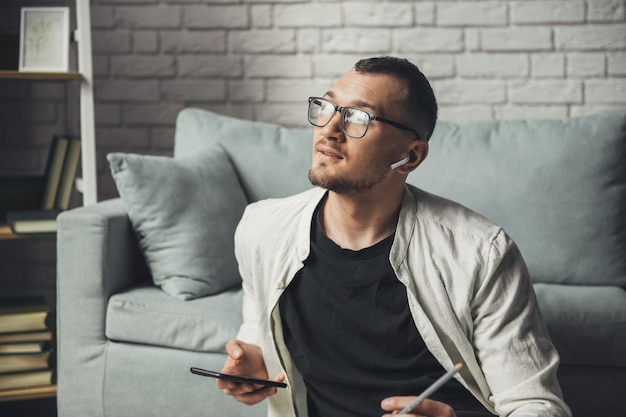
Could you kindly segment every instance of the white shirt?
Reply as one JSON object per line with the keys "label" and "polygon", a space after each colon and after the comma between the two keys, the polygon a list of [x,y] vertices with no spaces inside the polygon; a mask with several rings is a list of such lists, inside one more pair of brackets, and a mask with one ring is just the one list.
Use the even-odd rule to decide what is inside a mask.
{"label": "white shirt", "polygon": [[[456,378],[468,388],[473,395],[491,411],[501,416],[568,417],[572,414],[563,401],[556,375],[559,359],[542,320],[527,269],[518,248],[502,229],[483,217],[453,202],[430,194],[410,185],[406,186],[394,241],[390,253],[390,262],[398,279],[406,286],[410,309],[416,326],[428,349],[447,371],[460,361],[465,365]],[[293,365],[283,339],[278,300],[310,253],[310,231],[315,209],[327,191],[316,188],[288,198],[263,200],[247,207],[235,235],[235,250],[243,283],[243,323],[237,338],[261,346],[270,378],[283,371],[287,375],[288,387],[269,399],[269,417],[307,416],[306,389],[302,378]]]}

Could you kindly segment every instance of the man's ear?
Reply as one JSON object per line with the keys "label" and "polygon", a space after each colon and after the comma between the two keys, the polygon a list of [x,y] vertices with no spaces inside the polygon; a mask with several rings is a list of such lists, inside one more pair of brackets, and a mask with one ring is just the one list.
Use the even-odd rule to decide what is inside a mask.
{"label": "man's ear", "polygon": [[423,140],[416,140],[412,148],[409,149],[409,161],[396,169],[398,173],[407,175],[418,167],[426,158],[428,154],[429,146],[427,141]]}

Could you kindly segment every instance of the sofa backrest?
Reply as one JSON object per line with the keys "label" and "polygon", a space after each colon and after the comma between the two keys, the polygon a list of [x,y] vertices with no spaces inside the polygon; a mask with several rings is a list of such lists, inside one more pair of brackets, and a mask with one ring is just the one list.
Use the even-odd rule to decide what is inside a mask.
{"label": "sofa backrest", "polygon": [[[408,183],[459,202],[484,215],[503,227],[520,246],[534,281],[583,285],[614,285],[626,288],[626,217],[622,211],[626,203],[626,109],[563,120],[491,121],[459,123],[439,122],[431,139],[428,159],[409,177]],[[250,202],[265,198],[286,196],[311,188],[307,175],[311,160],[312,128],[287,128],[272,124],[237,119],[189,107],[180,113],[177,121],[174,157],[192,154],[199,149],[218,143],[225,148],[238,174],[243,189]]]}

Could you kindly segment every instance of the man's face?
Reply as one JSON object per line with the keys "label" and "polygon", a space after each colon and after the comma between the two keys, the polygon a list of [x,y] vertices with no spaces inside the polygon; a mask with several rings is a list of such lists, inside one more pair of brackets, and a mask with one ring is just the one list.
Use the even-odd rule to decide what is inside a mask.
{"label": "man's face", "polygon": [[[342,194],[356,193],[370,190],[377,185],[383,184],[391,170],[390,165],[407,156],[407,132],[376,120],[372,121],[364,137],[354,138],[346,136],[342,131],[340,125],[340,115],[337,111],[325,127],[315,127],[314,133],[312,166],[309,172],[309,179],[312,184]],[[402,102],[405,95],[405,83],[396,77],[388,74],[372,74],[360,73],[352,70],[340,78],[323,97],[339,106],[348,106],[360,108],[374,115],[381,116],[407,125],[402,108]]]}

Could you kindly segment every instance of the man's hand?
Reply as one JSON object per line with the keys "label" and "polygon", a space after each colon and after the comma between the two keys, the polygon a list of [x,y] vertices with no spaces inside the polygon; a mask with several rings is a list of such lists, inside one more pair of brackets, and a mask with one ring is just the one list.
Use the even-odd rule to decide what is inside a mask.
{"label": "man's hand", "polygon": [[[222,371],[224,373],[246,376],[261,379],[268,379],[268,373],[264,361],[261,348],[256,345],[248,344],[238,340],[231,340],[226,344],[226,348],[228,356]],[[266,398],[276,394],[277,388],[251,384],[241,383],[218,379],[217,386],[226,394],[234,397],[234,399],[247,405],[253,405],[260,402]],[[280,374],[274,379],[281,382],[285,380],[285,374]]]}
{"label": "man's hand", "polygon": [[[425,399],[422,403],[413,409],[410,414],[405,414],[405,416],[420,417],[456,417],[454,410],[446,404],[436,401]],[[384,399],[381,403],[381,409],[388,411],[394,411],[394,414],[386,414],[382,417],[400,417],[397,413],[410,403],[415,397],[399,397],[391,397]]]}

